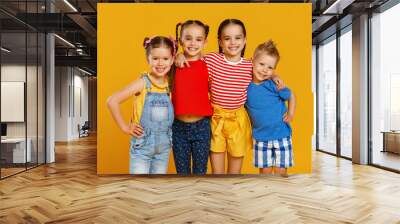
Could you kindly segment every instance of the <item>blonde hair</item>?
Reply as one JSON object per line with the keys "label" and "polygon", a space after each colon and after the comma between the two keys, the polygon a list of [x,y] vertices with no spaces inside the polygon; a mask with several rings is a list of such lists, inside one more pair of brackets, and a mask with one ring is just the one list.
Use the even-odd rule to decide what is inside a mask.
{"label": "blonde hair", "polygon": [[271,39],[257,46],[257,48],[256,48],[253,56],[253,60],[254,60],[262,54],[265,54],[276,58],[277,60],[276,64],[278,64],[280,57],[278,49],[277,50],[276,45]]}

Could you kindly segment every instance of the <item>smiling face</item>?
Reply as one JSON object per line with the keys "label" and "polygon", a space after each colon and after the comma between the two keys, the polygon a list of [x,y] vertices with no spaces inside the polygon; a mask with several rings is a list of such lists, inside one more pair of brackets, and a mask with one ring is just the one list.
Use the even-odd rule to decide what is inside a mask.
{"label": "smiling face", "polygon": [[157,47],[159,48],[155,48],[151,49],[148,59],[149,64],[151,69],[151,74],[158,78],[160,78],[166,76],[166,75],[170,69],[173,63],[173,57],[171,53],[171,49],[164,47]]}
{"label": "smiling face", "polygon": [[246,43],[246,39],[243,31],[241,26],[234,24],[229,24],[222,30],[220,39],[219,40],[219,46],[221,47],[224,54],[227,59],[232,61],[236,61],[240,60],[242,50],[243,50]]}
{"label": "smiling face", "polygon": [[194,24],[187,26],[182,30],[181,38],[180,39],[180,43],[183,49],[186,59],[191,60],[196,60],[200,59],[201,55],[201,51],[202,51],[206,43],[206,36],[204,28],[198,25]]}
{"label": "smiling face", "polygon": [[253,64],[253,80],[255,83],[259,83],[265,80],[271,79],[277,64],[277,57],[269,55],[265,53],[261,53],[254,59]]}

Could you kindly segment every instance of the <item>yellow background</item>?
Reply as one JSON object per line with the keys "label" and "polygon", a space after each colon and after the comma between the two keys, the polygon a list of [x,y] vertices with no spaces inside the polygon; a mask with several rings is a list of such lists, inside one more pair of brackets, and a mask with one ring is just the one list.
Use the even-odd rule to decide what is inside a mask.
{"label": "yellow background", "polygon": [[[277,71],[287,86],[293,90],[297,99],[297,107],[294,121],[292,122],[295,165],[289,172],[294,173],[311,173],[311,145],[313,129],[313,105],[311,71],[311,53],[312,49],[311,30],[311,4],[228,3],[165,3],[161,4],[153,3],[137,3],[133,4],[125,3],[99,3],[98,8],[98,132],[97,173],[102,174],[129,174],[129,136],[122,133],[112,118],[106,106],[106,99],[114,92],[121,89],[137,78],[140,73],[148,69],[145,58],[145,53],[142,45],[144,37],[156,35],[175,36],[175,24],[190,19],[197,19],[209,25],[210,31],[207,44],[204,53],[218,51],[217,40],[217,30],[220,22],[227,18],[236,18],[244,22],[247,32],[247,44],[245,57],[250,58],[257,45],[271,38],[276,42],[281,56]],[[253,174],[259,171],[252,165],[252,151],[244,158],[242,173]],[[127,122],[132,111],[132,99],[120,106],[124,117]],[[176,173],[171,152],[169,173]]]}

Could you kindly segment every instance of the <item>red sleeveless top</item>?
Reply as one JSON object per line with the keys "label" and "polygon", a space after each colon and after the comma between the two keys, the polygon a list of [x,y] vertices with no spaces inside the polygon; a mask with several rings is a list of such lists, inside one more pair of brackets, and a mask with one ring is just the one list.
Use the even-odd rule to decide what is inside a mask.
{"label": "red sleeveless top", "polygon": [[211,104],[208,93],[209,88],[208,79],[209,76],[207,66],[204,61],[200,60],[194,61],[189,61],[190,67],[176,68],[176,70],[172,92],[172,101],[174,108],[175,115],[187,115],[210,116],[212,115],[212,109]]}

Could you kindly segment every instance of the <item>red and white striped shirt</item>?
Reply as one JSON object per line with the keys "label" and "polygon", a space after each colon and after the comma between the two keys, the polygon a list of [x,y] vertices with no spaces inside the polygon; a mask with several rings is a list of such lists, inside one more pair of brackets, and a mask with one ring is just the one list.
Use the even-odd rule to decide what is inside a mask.
{"label": "red and white striped shirt", "polygon": [[210,77],[210,84],[211,102],[225,109],[236,109],[244,105],[247,99],[247,88],[252,80],[252,61],[243,58],[238,62],[228,62],[222,53],[209,53],[203,57],[203,59],[207,65]]}

